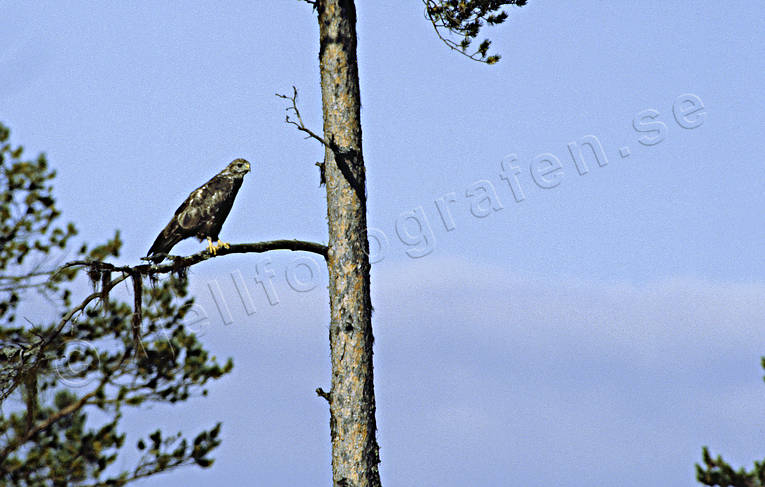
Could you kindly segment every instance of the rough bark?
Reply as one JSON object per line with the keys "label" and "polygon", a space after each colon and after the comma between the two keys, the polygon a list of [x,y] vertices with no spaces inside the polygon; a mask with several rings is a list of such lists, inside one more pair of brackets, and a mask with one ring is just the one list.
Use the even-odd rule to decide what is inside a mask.
{"label": "rough bark", "polygon": [[320,0],[315,3],[317,9],[320,33],[320,64],[324,125],[324,137],[326,142],[325,165],[329,234],[328,250],[329,288],[331,321],[329,334],[332,366],[332,387],[330,393],[320,394],[329,401],[333,476],[334,486],[372,487],[380,485],[378,466],[379,450],[376,439],[375,404],[373,381],[373,337],[371,324],[370,271],[366,225],[366,205],[365,172],[363,163],[359,84],[356,51],[356,14],[353,0]]}

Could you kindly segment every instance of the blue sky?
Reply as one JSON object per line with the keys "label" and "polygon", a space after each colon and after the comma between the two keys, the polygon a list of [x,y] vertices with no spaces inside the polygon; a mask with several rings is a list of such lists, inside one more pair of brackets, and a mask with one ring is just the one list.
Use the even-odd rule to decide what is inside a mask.
{"label": "blue sky", "polygon": [[[383,483],[400,486],[529,485],[695,486],[693,470],[703,444],[746,466],[764,456],[765,392],[758,358],[765,353],[765,265],[763,108],[765,56],[761,27],[765,9],[756,2],[637,2],[631,5],[589,1],[569,3],[535,0],[486,33],[504,59],[493,68],[470,61],[442,46],[423,17],[421,2],[358,2],[359,62],[370,225],[383,244],[373,271],[376,378]],[[309,6],[298,2],[231,2],[215,7],[198,1],[183,5],[5,2],[0,53],[0,118],[30,153],[45,151],[58,173],[56,190],[65,217],[78,223],[83,239],[96,243],[120,228],[125,244],[121,262],[136,263],[186,195],[238,156],[254,163],[221,236],[232,243],[291,237],[326,242],[325,203],[314,162],[322,158],[322,148],[283,123],[285,104],[273,94],[298,87],[304,121],[321,129],[317,26]],[[235,371],[212,387],[210,397],[177,407],[144,408],[126,417],[130,431],[149,432],[159,423],[193,432],[222,419],[224,442],[210,471],[188,470],[144,481],[139,485],[304,485],[330,482],[328,411],[313,389],[328,386],[326,271],[311,272],[297,254],[276,253],[266,256],[229,256],[194,267],[191,284],[205,319],[196,324],[206,344],[221,357],[234,357]],[[587,154],[588,173],[580,176],[567,147],[592,135],[603,147],[608,163],[602,167]],[[705,117],[697,128],[683,128],[672,112],[689,93],[705,107],[687,118]],[[524,198],[519,203],[500,172],[513,153]],[[635,116],[651,109],[662,133],[635,130]],[[193,252],[202,247],[194,240],[176,246],[176,252]],[[543,181],[541,175],[555,158],[561,167]],[[445,224],[436,202],[440,197],[452,219]],[[231,273],[248,287],[241,300]],[[641,145],[644,135],[659,143]]]}

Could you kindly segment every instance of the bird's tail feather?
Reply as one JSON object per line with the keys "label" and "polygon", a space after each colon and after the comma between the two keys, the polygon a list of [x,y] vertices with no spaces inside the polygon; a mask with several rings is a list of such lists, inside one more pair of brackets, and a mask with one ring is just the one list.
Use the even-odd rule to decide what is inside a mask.
{"label": "bird's tail feather", "polygon": [[148,252],[148,256],[158,255],[152,260],[156,263],[160,263],[175,245],[185,238],[181,235],[174,234],[173,232],[167,232],[163,231],[157,238]]}

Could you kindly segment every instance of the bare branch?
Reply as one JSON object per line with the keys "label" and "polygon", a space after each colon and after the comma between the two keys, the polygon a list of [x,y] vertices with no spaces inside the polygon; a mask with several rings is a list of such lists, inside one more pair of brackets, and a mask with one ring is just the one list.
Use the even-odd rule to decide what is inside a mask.
{"label": "bare branch", "polygon": [[[298,130],[308,134],[306,138],[312,138],[318,141],[331,150],[333,150],[332,146],[320,136],[305,126],[299,110],[297,106],[297,100],[298,92],[295,86],[293,84],[293,95],[291,96],[276,93],[275,96],[290,101],[292,105],[285,109],[286,113],[285,122],[296,126]],[[296,121],[290,117],[290,111],[292,111],[297,119]]]}
{"label": "bare branch", "polygon": [[200,252],[187,257],[176,258],[172,264],[153,266],[158,272],[151,273],[166,273],[176,271],[178,266],[187,267],[211,258],[230,254],[249,253],[261,253],[269,251],[279,250],[302,251],[316,253],[326,259],[328,254],[328,247],[320,243],[290,239],[275,240],[251,243],[233,244],[226,248],[219,248],[216,255],[212,255],[206,250]]}
{"label": "bare branch", "polygon": [[[167,256],[173,262],[165,264],[142,264],[134,266],[118,266],[107,262],[83,260],[70,262],[62,266],[59,270],[71,267],[93,267],[102,272],[106,271],[121,272],[131,274],[136,273],[147,276],[179,272],[194,265],[212,258],[231,254],[252,253],[260,253],[277,250],[304,251],[318,254],[326,259],[328,254],[327,246],[319,243],[307,241],[282,239],[278,240],[238,244],[232,244],[228,247],[220,247],[214,256],[206,250],[187,256]],[[145,260],[150,260],[150,258],[141,258]],[[119,279],[124,280],[126,276]]]}
{"label": "bare branch", "polygon": [[[336,162],[345,176],[357,192],[362,190],[353,172],[348,165],[348,161],[357,156],[357,151],[351,148],[341,147],[335,142],[334,137],[330,137],[329,141],[322,138],[305,126],[303,122],[302,117],[297,106],[297,99],[298,93],[296,87],[293,85],[293,95],[289,96],[276,93],[276,96],[290,101],[292,105],[286,108],[287,116],[286,114],[285,122],[296,126],[299,130],[308,134],[306,138],[312,138],[320,142],[335,155]],[[320,187],[326,183],[325,170],[324,162],[316,162],[320,172]],[[290,117],[290,110],[294,113],[298,120],[295,120]]]}

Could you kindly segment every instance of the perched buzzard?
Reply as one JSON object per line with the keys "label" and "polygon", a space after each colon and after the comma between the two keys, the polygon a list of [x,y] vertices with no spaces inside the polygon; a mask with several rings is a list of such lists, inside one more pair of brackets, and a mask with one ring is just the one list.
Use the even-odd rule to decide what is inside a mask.
{"label": "perched buzzard", "polygon": [[235,159],[225,169],[191,193],[176,211],[172,219],[158,236],[148,252],[150,259],[156,263],[161,262],[176,244],[189,237],[195,236],[201,240],[208,239],[208,251],[215,254],[220,247],[228,247],[229,244],[219,241],[219,233],[232,207],[236,195],[243,181],[244,175],[250,171],[250,163],[243,159]]}

